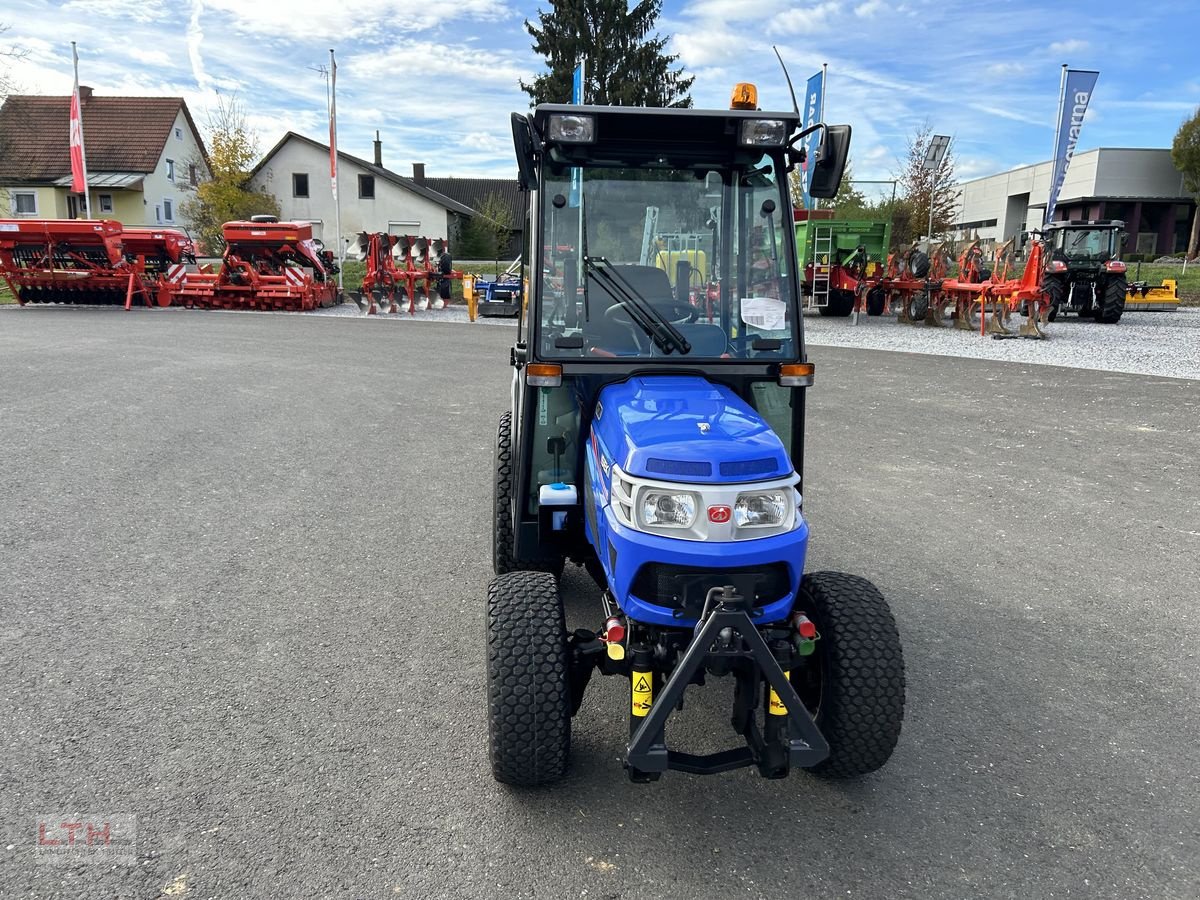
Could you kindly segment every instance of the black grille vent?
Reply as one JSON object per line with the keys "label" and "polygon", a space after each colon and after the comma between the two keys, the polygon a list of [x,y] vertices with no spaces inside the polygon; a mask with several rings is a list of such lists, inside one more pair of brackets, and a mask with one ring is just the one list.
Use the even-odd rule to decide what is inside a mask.
{"label": "black grille vent", "polygon": [[780,600],[791,591],[790,568],[784,563],[773,563],[760,566],[714,569],[647,562],[638,570],[631,587],[631,593],[640,599],[653,604],[696,614],[701,613],[706,595],[711,588],[731,584],[744,596],[754,598],[755,605],[765,605]]}
{"label": "black grille vent", "polygon": [[720,463],[720,475],[728,477],[740,477],[764,475],[774,473],[778,468],[778,461],[774,458],[763,458],[752,460]]}

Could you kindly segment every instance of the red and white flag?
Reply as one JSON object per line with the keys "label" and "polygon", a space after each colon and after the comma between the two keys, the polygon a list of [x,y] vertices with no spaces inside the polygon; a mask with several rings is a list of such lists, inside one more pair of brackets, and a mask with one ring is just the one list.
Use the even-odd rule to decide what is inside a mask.
{"label": "red and white flag", "polygon": [[84,148],[78,73],[78,57],[73,42],[72,47],[75,76],[70,108],[70,151],[73,192],[86,194],[87,175]]}

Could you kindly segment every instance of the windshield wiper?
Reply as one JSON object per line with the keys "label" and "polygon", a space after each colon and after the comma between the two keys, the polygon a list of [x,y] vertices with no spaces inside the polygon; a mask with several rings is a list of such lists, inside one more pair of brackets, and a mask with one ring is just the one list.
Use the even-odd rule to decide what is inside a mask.
{"label": "windshield wiper", "polygon": [[584,256],[585,267],[600,277],[605,286],[626,308],[630,316],[665,354],[675,351],[685,355],[691,351],[691,345],[671,322],[630,284],[605,257]]}

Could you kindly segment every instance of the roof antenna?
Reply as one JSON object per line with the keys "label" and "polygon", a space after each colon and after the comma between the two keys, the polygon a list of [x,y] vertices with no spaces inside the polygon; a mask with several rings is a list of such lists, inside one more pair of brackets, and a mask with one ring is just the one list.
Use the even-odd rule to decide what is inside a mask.
{"label": "roof antenna", "polygon": [[800,113],[793,86],[788,72],[780,54],[776,46],[772,44],[772,48],[778,58],[786,80],[793,103],[794,112],[798,118]]}

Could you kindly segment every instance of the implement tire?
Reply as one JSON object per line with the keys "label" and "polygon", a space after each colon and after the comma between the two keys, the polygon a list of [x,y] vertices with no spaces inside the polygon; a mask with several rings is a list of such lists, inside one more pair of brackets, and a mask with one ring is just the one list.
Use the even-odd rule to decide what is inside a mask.
{"label": "implement tire", "polygon": [[886,303],[886,294],[882,287],[877,286],[868,291],[866,298],[866,303],[868,315],[873,317],[882,315],[884,311]]}
{"label": "implement tire", "polygon": [[521,570],[534,570],[550,572],[556,576],[561,575],[564,564],[563,557],[540,559],[519,559],[513,553],[515,545],[512,513],[515,488],[515,472],[511,440],[512,412],[506,412],[501,416],[498,427],[495,457],[495,475],[493,505],[493,568],[496,575]]}
{"label": "implement tire", "polygon": [[517,571],[498,576],[488,589],[487,630],[488,651],[487,674],[490,761],[494,778],[502,783],[520,786],[537,786],[557,781],[566,773],[569,759],[571,711],[567,639],[563,607],[554,576],[545,572]]}
{"label": "implement tire", "polygon": [[1103,292],[1097,286],[1097,311],[1096,318],[1097,322],[1107,324],[1115,324],[1119,321],[1124,311],[1127,294],[1127,281],[1125,276],[1108,278],[1104,283]]}
{"label": "implement tire", "polygon": [[929,289],[923,289],[910,296],[906,301],[908,305],[908,314],[910,319],[914,322],[918,323],[924,320],[929,310],[931,299]]}
{"label": "implement tire", "polygon": [[871,582],[856,576],[833,572],[818,572],[803,576],[795,609],[808,615],[817,627],[819,638],[809,662],[792,673],[793,684],[813,716],[830,747],[830,756],[809,771],[828,778],[853,778],[875,771],[888,761],[901,733],[905,701],[905,682],[903,653],[895,621],[885,599]]}
{"label": "implement tire", "polygon": [[835,289],[830,292],[827,305],[819,308],[820,315],[828,317],[843,317],[848,316],[852,313],[855,301],[855,296],[853,292]]}

